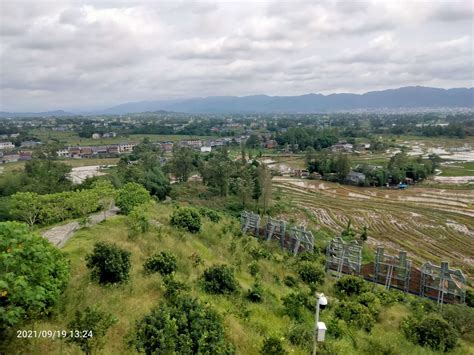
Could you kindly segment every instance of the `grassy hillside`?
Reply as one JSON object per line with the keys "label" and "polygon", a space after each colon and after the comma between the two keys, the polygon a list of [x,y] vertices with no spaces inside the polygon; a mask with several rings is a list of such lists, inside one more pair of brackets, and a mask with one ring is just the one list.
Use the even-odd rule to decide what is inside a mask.
{"label": "grassy hillside", "polygon": [[[108,354],[136,353],[134,349],[128,346],[128,341],[133,335],[135,323],[151,310],[163,297],[162,277],[157,274],[146,276],[143,272],[143,264],[146,258],[159,251],[169,251],[177,256],[178,264],[176,278],[190,286],[192,295],[209,304],[223,316],[227,337],[235,346],[238,354],[258,354],[265,337],[272,335],[283,338],[286,350],[293,354],[308,354],[308,348],[292,345],[288,339],[288,332],[295,324],[285,313],[281,298],[293,292],[310,293],[309,287],[299,281],[297,287],[289,288],[283,281],[285,277],[290,275],[297,278],[294,268],[298,259],[281,252],[275,244],[262,243],[252,237],[240,235],[238,221],[227,216],[217,224],[204,219],[202,231],[194,234],[179,231],[169,225],[169,217],[173,209],[172,205],[160,204],[153,207],[152,218],[162,224],[132,240],[128,238],[124,216],[115,217],[95,226],[81,230],[69,241],[63,250],[71,262],[71,281],[50,319],[24,324],[20,329],[51,330],[66,329],[75,312],[91,305],[98,305],[101,309],[111,313],[118,319],[106,335],[105,347],[101,353]],[[329,333],[321,353],[350,354],[432,354],[430,350],[411,344],[399,330],[400,321],[410,312],[405,302],[383,307],[378,320],[371,333],[352,328],[339,340]],[[120,286],[101,286],[91,280],[85,259],[97,241],[105,241],[116,244],[132,253],[132,269],[129,282]],[[233,266],[241,290],[238,294],[230,296],[209,295],[200,288],[199,279],[206,267],[223,263]],[[60,340],[42,339],[17,339],[13,337],[6,350],[10,354],[32,353],[37,354],[80,354],[79,348]],[[245,292],[256,280],[249,272],[248,264],[254,260],[255,251],[270,251],[270,257],[258,260],[265,299],[262,303],[252,303],[245,299]],[[330,306],[321,313],[322,321],[330,322],[333,308],[338,302],[333,290],[334,280],[327,276],[325,283],[317,289],[329,296]],[[303,309],[302,325],[306,330],[312,331],[313,314],[309,309]],[[473,351],[473,343],[464,339],[454,353],[465,354]],[[192,254],[201,256],[203,265],[193,266]],[[320,265],[323,261],[322,257],[312,262]]]}

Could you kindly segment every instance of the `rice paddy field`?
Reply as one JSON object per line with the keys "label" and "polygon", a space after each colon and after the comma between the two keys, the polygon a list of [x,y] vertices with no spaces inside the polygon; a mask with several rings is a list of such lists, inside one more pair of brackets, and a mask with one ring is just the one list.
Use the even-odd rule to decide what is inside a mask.
{"label": "rice paddy field", "polygon": [[443,260],[449,261],[450,265],[461,269],[472,278],[474,274],[474,189],[445,189],[422,187],[411,187],[405,190],[382,188],[362,188],[320,181],[313,181],[294,178],[275,177],[273,181],[275,192],[289,208],[284,210],[280,217],[304,222],[312,230],[321,230],[335,236],[345,228],[350,220],[354,229],[359,232],[365,225],[368,229],[368,245],[374,248],[380,243],[393,253],[400,249],[406,250],[410,258],[418,265],[426,261],[438,264]]}

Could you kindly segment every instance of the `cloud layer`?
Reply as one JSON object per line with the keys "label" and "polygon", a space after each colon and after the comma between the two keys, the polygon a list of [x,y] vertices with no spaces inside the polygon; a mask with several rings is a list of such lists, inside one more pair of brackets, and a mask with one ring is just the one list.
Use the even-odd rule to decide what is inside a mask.
{"label": "cloud layer", "polygon": [[0,0],[0,110],[21,111],[59,109],[93,109],[128,101],[216,95],[249,95],[253,94],[292,95],[307,93],[357,92],[409,85],[421,85],[443,87],[472,87],[474,74],[473,21],[474,11],[472,1],[372,1],[260,2],[120,1],[16,1]]}

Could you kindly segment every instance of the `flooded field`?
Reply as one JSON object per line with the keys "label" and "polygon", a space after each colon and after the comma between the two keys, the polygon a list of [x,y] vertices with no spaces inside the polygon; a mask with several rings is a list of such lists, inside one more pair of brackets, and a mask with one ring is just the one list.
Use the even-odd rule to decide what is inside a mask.
{"label": "flooded field", "polygon": [[274,177],[274,189],[283,195],[292,207],[291,212],[282,214],[282,218],[290,218],[290,215],[297,215],[298,220],[302,219],[312,228],[325,230],[335,235],[341,232],[350,220],[355,229],[359,231],[366,225],[370,237],[368,243],[374,245],[383,244],[389,249],[405,249],[415,262],[430,261],[437,263],[444,259],[461,268],[470,275],[474,275],[474,190],[439,189],[435,188],[411,187],[405,190],[378,188],[364,188],[341,185],[333,183],[281,177]]}

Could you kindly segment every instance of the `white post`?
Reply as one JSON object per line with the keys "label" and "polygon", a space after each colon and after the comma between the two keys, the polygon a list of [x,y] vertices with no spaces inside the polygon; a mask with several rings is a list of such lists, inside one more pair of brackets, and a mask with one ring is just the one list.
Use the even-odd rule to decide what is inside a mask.
{"label": "white post", "polygon": [[319,315],[320,307],[319,300],[319,296],[316,292],[316,302],[315,321],[314,327],[313,342],[313,355],[316,355],[317,349],[317,337],[318,327],[317,327],[319,320]]}

